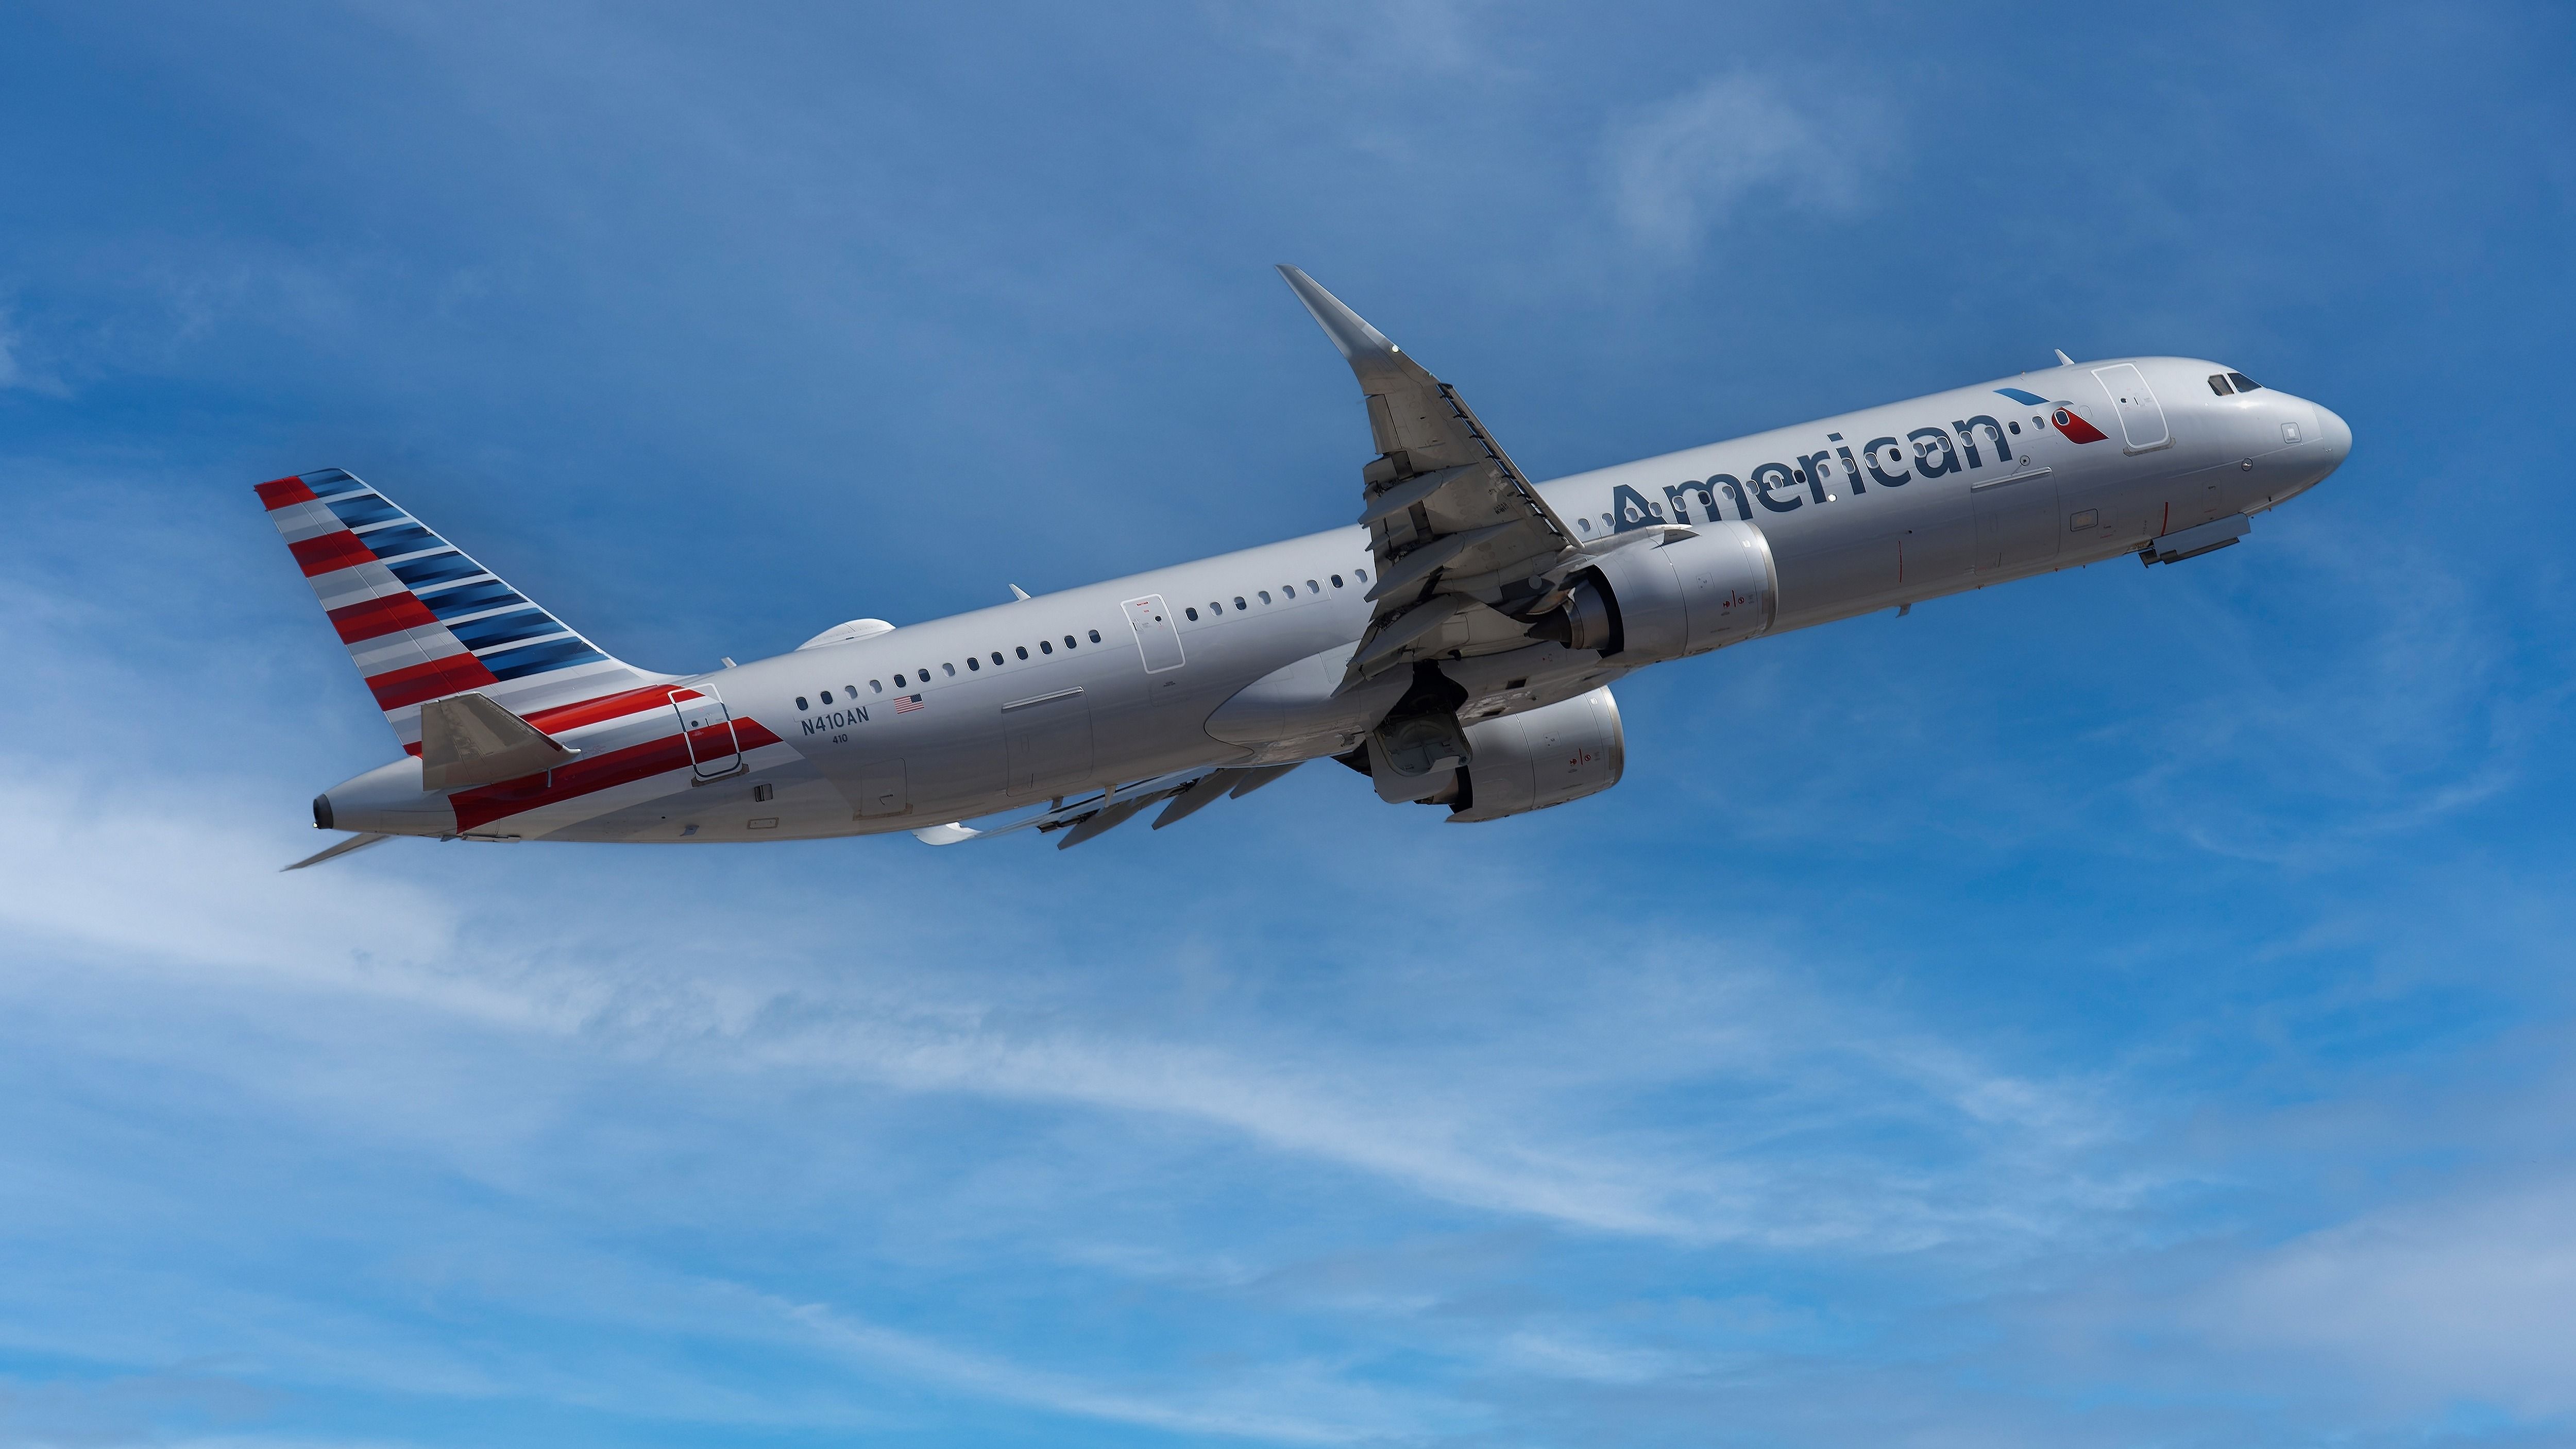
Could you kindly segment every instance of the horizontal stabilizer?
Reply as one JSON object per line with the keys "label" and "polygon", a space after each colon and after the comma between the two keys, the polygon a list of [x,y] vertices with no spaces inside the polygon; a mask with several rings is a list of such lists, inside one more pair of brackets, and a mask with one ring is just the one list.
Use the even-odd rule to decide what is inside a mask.
{"label": "horizontal stabilizer", "polygon": [[383,833],[364,833],[351,836],[299,861],[281,868],[281,872],[298,870],[374,846],[393,837]]}
{"label": "horizontal stabilizer", "polygon": [[427,702],[421,709],[422,778],[424,790],[444,790],[497,783],[550,771],[581,753],[559,743],[517,715],[482,694],[472,692]]}

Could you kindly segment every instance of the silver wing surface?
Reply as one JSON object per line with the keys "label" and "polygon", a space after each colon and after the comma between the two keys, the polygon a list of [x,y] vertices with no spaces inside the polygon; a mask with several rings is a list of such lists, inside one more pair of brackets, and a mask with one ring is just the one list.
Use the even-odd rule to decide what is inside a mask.
{"label": "silver wing surface", "polygon": [[1580,551],[1571,529],[1553,512],[1458,394],[1299,269],[1281,264],[1279,270],[1351,366],[1361,386],[1378,457],[1363,468],[1364,506],[1358,521],[1369,526],[1377,574],[1368,593],[1375,612],[1355,654],[1344,686],[1416,660],[1503,652],[1530,644],[1529,621],[1562,603],[1560,567]]}
{"label": "silver wing surface", "polygon": [[945,846],[1033,829],[1044,833],[1065,832],[1057,843],[1059,850],[1083,843],[1122,824],[1155,802],[1170,802],[1151,827],[1159,830],[1223,798],[1241,798],[1287,774],[1302,761],[1279,765],[1199,767],[1122,785],[998,825],[979,828],[957,822],[913,830],[913,836],[929,845]]}

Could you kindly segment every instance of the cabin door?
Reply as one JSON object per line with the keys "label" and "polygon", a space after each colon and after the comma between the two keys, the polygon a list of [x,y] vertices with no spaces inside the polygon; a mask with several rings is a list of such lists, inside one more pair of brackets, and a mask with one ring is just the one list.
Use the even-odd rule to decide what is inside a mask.
{"label": "cabin door", "polygon": [[738,737],[728,709],[713,686],[703,684],[671,691],[670,700],[680,721],[683,740],[695,780],[712,780],[736,773],[744,769]]}

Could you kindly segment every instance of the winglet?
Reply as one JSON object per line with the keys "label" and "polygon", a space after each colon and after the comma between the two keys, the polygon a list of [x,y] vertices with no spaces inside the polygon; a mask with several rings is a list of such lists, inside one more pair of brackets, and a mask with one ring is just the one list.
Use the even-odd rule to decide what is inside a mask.
{"label": "winglet", "polygon": [[1410,377],[1403,362],[1399,362],[1400,348],[1300,269],[1290,264],[1277,264],[1281,274],[1351,366],[1365,388],[1378,379],[1404,380]]}
{"label": "winglet", "polygon": [[1016,601],[1029,601],[1032,596],[1018,585],[1014,583],[1009,585]]}
{"label": "winglet", "polygon": [[2061,349],[2052,349],[2061,366],[2075,366],[2074,360]]}

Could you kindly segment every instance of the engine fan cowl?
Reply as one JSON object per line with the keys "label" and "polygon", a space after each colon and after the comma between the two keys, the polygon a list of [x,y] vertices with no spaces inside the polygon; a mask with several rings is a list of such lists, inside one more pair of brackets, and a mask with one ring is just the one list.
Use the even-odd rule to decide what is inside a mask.
{"label": "engine fan cowl", "polygon": [[1455,807],[1447,818],[1453,822],[1478,822],[1528,813],[1598,793],[1618,783],[1624,771],[1624,734],[1618,710],[1609,688],[1601,687],[1574,698],[1515,714],[1476,722],[1465,726],[1473,757],[1457,771]]}
{"label": "engine fan cowl", "polygon": [[[1587,570],[1566,610],[1574,647],[1593,647],[1622,663],[1645,664],[1698,654],[1760,635],[1769,629],[1777,614],[1778,576],[1765,535],[1742,523],[1711,522],[1696,536],[1612,550]],[[1606,614],[1607,637],[1584,616],[1585,608]],[[1598,591],[1607,598],[1583,596],[1586,589]]]}

